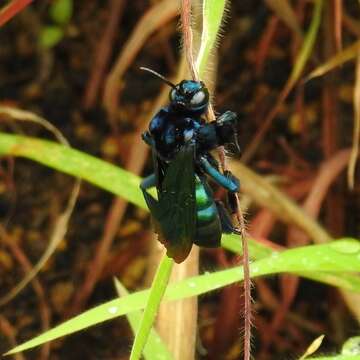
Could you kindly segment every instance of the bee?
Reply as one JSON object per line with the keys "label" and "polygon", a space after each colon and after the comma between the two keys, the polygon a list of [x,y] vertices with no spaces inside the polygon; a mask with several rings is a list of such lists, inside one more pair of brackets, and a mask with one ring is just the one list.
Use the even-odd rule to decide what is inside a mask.
{"label": "bee", "polygon": [[[203,247],[213,248],[221,245],[222,233],[238,233],[237,229],[233,226],[230,213],[222,202],[214,199],[214,195],[208,180],[210,179],[226,190],[232,212],[234,212],[235,203],[234,198],[240,187],[239,180],[229,171],[221,172],[218,163],[210,152],[220,146],[231,144],[235,144],[238,150],[237,133],[238,118],[234,112],[226,111],[211,122],[205,122],[204,117],[209,105],[209,92],[204,83],[200,81],[184,80],[177,84],[172,83],[161,75],[148,68],[141,68],[152,73],[171,87],[168,105],[161,108],[152,119],[147,130],[142,136],[143,140],[151,147],[154,169],[154,173],[144,179],[140,186],[149,209],[160,241],[167,248],[167,255],[179,263],[185,260],[194,244]],[[158,198],[154,198],[147,190],[156,186]]]}

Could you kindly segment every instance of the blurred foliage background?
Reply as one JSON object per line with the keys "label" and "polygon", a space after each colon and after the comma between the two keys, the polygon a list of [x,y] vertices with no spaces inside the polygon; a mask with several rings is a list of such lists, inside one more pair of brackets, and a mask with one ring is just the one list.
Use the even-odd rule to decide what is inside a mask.
{"label": "blurred foliage background", "polygon": [[[355,123],[358,115],[360,79],[360,45],[360,5],[354,0],[328,0],[324,2],[319,33],[304,70],[285,96],[286,85],[297,61],[303,37],[313,16],[313,2],[304,0],[284,1],[241,0],[229,4],[221,38],[208,70],[213,92],[215,109],[220,112],[230,109],[240,116],[239,142],[243,151],[242,161],[278,188],[336,238],[346,236],[359,237],[360,189],[356,170],[353,185],[349,188],[346,173],[352,147],[359,141]],[[166,100],[168,89],[140,71],[139,66],[148,66],[172,79],[181,67],[181,35],[178,30],[178,2],[174,0],[150,1],[140,0],[78,1],[1,1],[16,5],[11,19],[0,28],[0,105],[25,109],[40,115],[60,130],[72,146],[141,175],[151,172],[147,149],[139,137],[154,113]],[[117,275],[130,291],[147,286],[146,275],[154,264],[150,256],[152,231],[147,213],[87,183],[83,183],[65,238],[35,281],[2,309],[0,316],[0,351],[4,352],[12,346],[89,307],[114,297],[112,277]],[[254,355],[256,359],[286,359],[301,353],[314,338],[324,332],[324,351],[336,352],[344,341],[358,332],[359,304],[352,299],[345,301],[337,289],[284,274],[280,277],[255,280]],[[65,175],[22,159],[3,156],[0,165],[0,267],[2,295],[15,286],[46,249],[53,225],[62,211],[71,192],[73,180]],[[239,337],[242,306],[239,286],[233,286],[200,299],[198,357],[206,359],[239,359],[241,352]],[[22,359],[126,359],[133,336],[125,320],[121,319],[82,332],[44,347],[16,357]],[[256,203],[256,192],[261,193],[261,188],[248,190],[245,185],[243,200],[250,235],[272,249],[292,248],[316,241],[282,219],[270,203]],[[221,249],[202,251],[200,270],[212,270],[233,265],[238,259]],[[39,137],[49,137],[48,133],[38,125],[6,121],[7,117],[1,116],[1,130]],[[322,69],[325,74],[304,82],[305,77],[314,69]],[[233,171],[242,181],[236,155],[231,162]],[[324,67],[337,54],[337,66]]]}

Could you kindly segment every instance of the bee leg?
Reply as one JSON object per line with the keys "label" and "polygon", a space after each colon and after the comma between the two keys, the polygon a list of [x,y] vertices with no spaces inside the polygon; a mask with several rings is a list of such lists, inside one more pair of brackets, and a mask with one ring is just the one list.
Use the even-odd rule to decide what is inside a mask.
{"label": "bee leg", "polygon": [[239,233],[239,232],[234,226],[230,215],[222,202],[218,200],[215,201],[216,204],[221,223],[222,228],[222,232],[227,234],[234,233]]}
{"label": "bee leg", "polygon": [[156,178],[155,174],[152,174],[147,177],[140,183],[140,187],[143,193],[144,198],[147,205],[152,215],[156,218],[159,211],[159,203],[151,194],[147,192],[147,190],[156,185]]}
{"label": "bee leg", "polygon": [[219,142],[221,145],[230,144],[234,144],[237,151],[239,153],[241,152],[240,147],[238,143],[237,128],[238,119],[237,114],[231,111],[227,111],[220,115],[216,120],[216,132],[219,138]]}
{"label": "bee leg", "polygon": [[225,171],[224,174],[218,171],[215,167],[211,165],[207,159],[203,156],[202,156],[199,161],[200,161],[200,165],[203,171],[208,175],[218,184],[224,188],[231,193],[235,193],[239,191],[240,185],[239,180],[229,171]]}
{"label": "bee leg", "polygon": [[149,132],[150,131],[144,131],[146,132],[142,133],[142,140],[148,145],[152,147],[154,146],[154,141]]}
{"label": "bee leg", "polygon": [[236,125],[238,121],[238,117],[236,113],[229,110],[223,113],[216,118],[216,122],[218,126],[222,126],[225,124],[227,124]]}
{"label": "bee leg", "polygon": [[232,193],[228,192],[227,195],[227,204],[229,209],[231,213],[232,214],[236,214],[238,209],[238,205],[235,193]]}
{"label": "bee leg", "polygon": [[140,187],[143,192],[148,189],[152,187],[156,186],[156,178],[155,174],[151,174],[142,180],[140,184]]}

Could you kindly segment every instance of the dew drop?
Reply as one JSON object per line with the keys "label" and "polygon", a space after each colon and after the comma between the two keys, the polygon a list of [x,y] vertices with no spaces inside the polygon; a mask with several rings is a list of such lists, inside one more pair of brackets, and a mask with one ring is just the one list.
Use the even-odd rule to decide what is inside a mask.
{"label": "dew drop", "polygon": [[196,284],[193,282],[189,282],[188,285],[189,287],[194,288],[196,287]]}
{"label": "dew drop", "polygon": [[118,312],[118,308],[117,306],[113,306],[109,308],[108,307],[108,312],[111,314],[116,314]]}
{"label": "dew drop", "polygon": [[360,251],[360,243],[356,241],[350,240],[343,240],[341,241],[337,241],[331,244],[330,243],[331,248],[341,253],[348,254],[352,254],[356,253]]}

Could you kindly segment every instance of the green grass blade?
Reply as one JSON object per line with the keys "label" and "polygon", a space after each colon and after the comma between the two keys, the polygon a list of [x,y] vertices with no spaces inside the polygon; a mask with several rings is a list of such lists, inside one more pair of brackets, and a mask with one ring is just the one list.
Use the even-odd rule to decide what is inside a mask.
{"label": "green grass blade", "polygon": [[164,255],[157,269],[149,294],[144,312],[131,350],[130,360],[136,360],[140,359],[148,338],[161,302],[167,287],[171,273],[174,261],[165,255]]}
{"label": "green grass blade", "polygon": [[[251,259],[260,259],[269,256],[273,251],[269,248],[262,244],[252,239],[248,238],[248,243],[250,255]],[[221,244],[223,248],[235,253],[242,254],[242,245],[237,234],[223,234],[221,241]]]}
{"label": "green grass blade", "polygon": [[[360,271],[360,241],[352,239],[343,239],[328,244],[314,245],[287,250],[281,253],[273,252],[271,256],[253,262],[250,267],[252,277],[271,275],[281,273],[305,274],[325,272],[332,274],[355,273]],[[149,290],[137,292],[123,298],[113,300],[87,311],[33,339],[12,349],[8,354],[26,350],[52,340],[75,332],[110,319],[135,311],[143,309],[149,297]],[[169,285],[164,296],[164,300],[177,300],[203,294],[243,280],[243,270],[241,266],[228,269],[205,274],[187,279],[178,283]],[[352,290],[360,293],[360,282]]]}
{"label": "green grass blade", "polygon": [[[27,158],[63,172],[83,179],[115,194],[142,208],[147,210],[139,187],[140,181],[139,177],[111,164],[79,151],[50,141],[16,135],[6,134],[0,132],[0,155],[8,155],[19,156]],[[356,288],[359,279],[348,274],[333,273],[321,274],[318,273],[314,274],[298,274],[309,278],[324,282],[331,285],[351,289],[351,283]],[[250,239],[249,240],[250,254],[252,259],[259,259],[270,255],[272,251],[264,246]],[[234,252],[241,253],[241,243],[236,235],[224,235],[222,239],[222,244],[224,248]]]}
{"label": "green grass blade", "polygon": [[360,356],[360,336],[355,336],[350,338],[349,338],[344,342],[341,350],[341,354],[344,355],[355,355]]}
{"label": "green grass blade", "polygon": [[59,25],[67,25],[70,21],[73,14],[73,0],[56,0],[51,3],[49,10],[50,16],[53,21]]}
{"label": "green grass blade", "polygon": [[334,356],[314,357],[308,358],[308,360],[360,360],[360,356],[358,355],[350,356],[352,355],[336,355]]}
{"label": "green grass blade", "polygon": [[295,63],[289,79],[287,85],[291,88],[296,82],[301,75],[302,71],[304,68],[310,56],[311,56],[320,25],[323,6],[323,0],[315,0],[315,6],[313,15],[311,23],[309,29],[306,34],[300,51]]}
{"label": "green grass blade", "polygon": [[311,72],[305,79],[306,82],[312,79],[326,74],[331,71],[335,68],[346,63],[347,62],[357,57],[360,47],[360,41],[358,40],[351,45],[338,52],[329,59],[322,63],[313,70]]}
{"label": "green grass blade", "polygon": [[134,311],[139,311],[143,308],[148,295],[148,291],[141,292],[138,292],[123,298],[109,301],[92,309],[88,310],[73,318],[32,339],[14,348],[4,355],[8,355],[27,350],[47,342],[79,331],[93,325],[99,324],[105,321],[107,321]]}
{"label": "green grass blade", "polygon": [[[16,135],[6,134],[0,132],[0,155],[11,155],[24,157],[35,161],[73,176],[81,178],[115,194],[144,209],[147,209],[140,190],[139,191],[140,178],[122,169],[111,164],[79,151],[50,141]],[[299,274],[302,276],[327,283],[336,286],[351,289],[350,285],[353,281],[355,289],[358,278],[350,279],[354,276],[336,273],[326,274],[317,274]],[[258,259],[271,255],[271,250],[253,240],[249,240],[250,254],[252,259]],[[222,245],[227,249],[234,252],[241,253],[241,243],[236,235],[224,235],[222,241]]]}
{"label": "green grass blade", "polygon": [[[360,291],[360,277],[356,275],[345,273],[318,272],[314,273],[306,272],[300,272],[295,274],[296,275],[315,281],[321,282],[329,285],[334,286],[352,291]],[[274,251],[269,248],[250,238],[248,238],[248,242],[250,253],[251,259],[261,259],[271,255]],[[222,247],[232,252],[240,254],[242,253],[241,243],[239,240],[237,235],[226,235],[224,234],[222,238]]]}
{"label": "green grass blade", "polygon": [[88,181],[93,184],[111,192],[123,198],[144,209],[147,209],[146,205],[141,192],[139,189],[140,178],[133,174],[102,160],[72,148],[61,145],[51,141],[16,135],[6,134],[0,132],[0,155],[10,155],[24,157],[35,161],[52,168],[73,176],[81,178]]}
{"label": "green grass blade", "polygon": [[[157,359],[168,360],[172,360],[173,358],[166,345],[162,339],[156,331],[152,328],[149,335],[148,340],[144,348],[143,355],[146,360],[150,360],[154,359],[154,353]],[[136,312],[131,312],[126,315],[131,327],[134,334],[138,331],[139,326],[142,316],[141,310]],[[120,282],[118,279],[115,279],[115,287],[119,296],[120,297],[130,295],[126,289]]]}
{"label": "green grass blade", "polygon": [[62,28],[55,25],[50,25],[42,28],[38,39],[39,43],[42,48],[47,50],[55,46],[56,45],[63,39],[64,35],[64,31]]}
{"label": "green grass blade", "polygon": [[328,285],[337,287],[346,290],[354,292],[360,292],[360,278],[357,274],[341,273],[322,272],[316,273],[296,272],[295,274],[302,277],[315,281],[323,283]]}
{"label": "green grass blade", "polygon": [[196,67],[201,78],[204,76],[204,72],[206,68],[211,51],[216,43],[216,41],[221,25],[226,5],[226,0],[203,0],[203,26],[201,39],[201,43],[200,47],[196,61]]}

